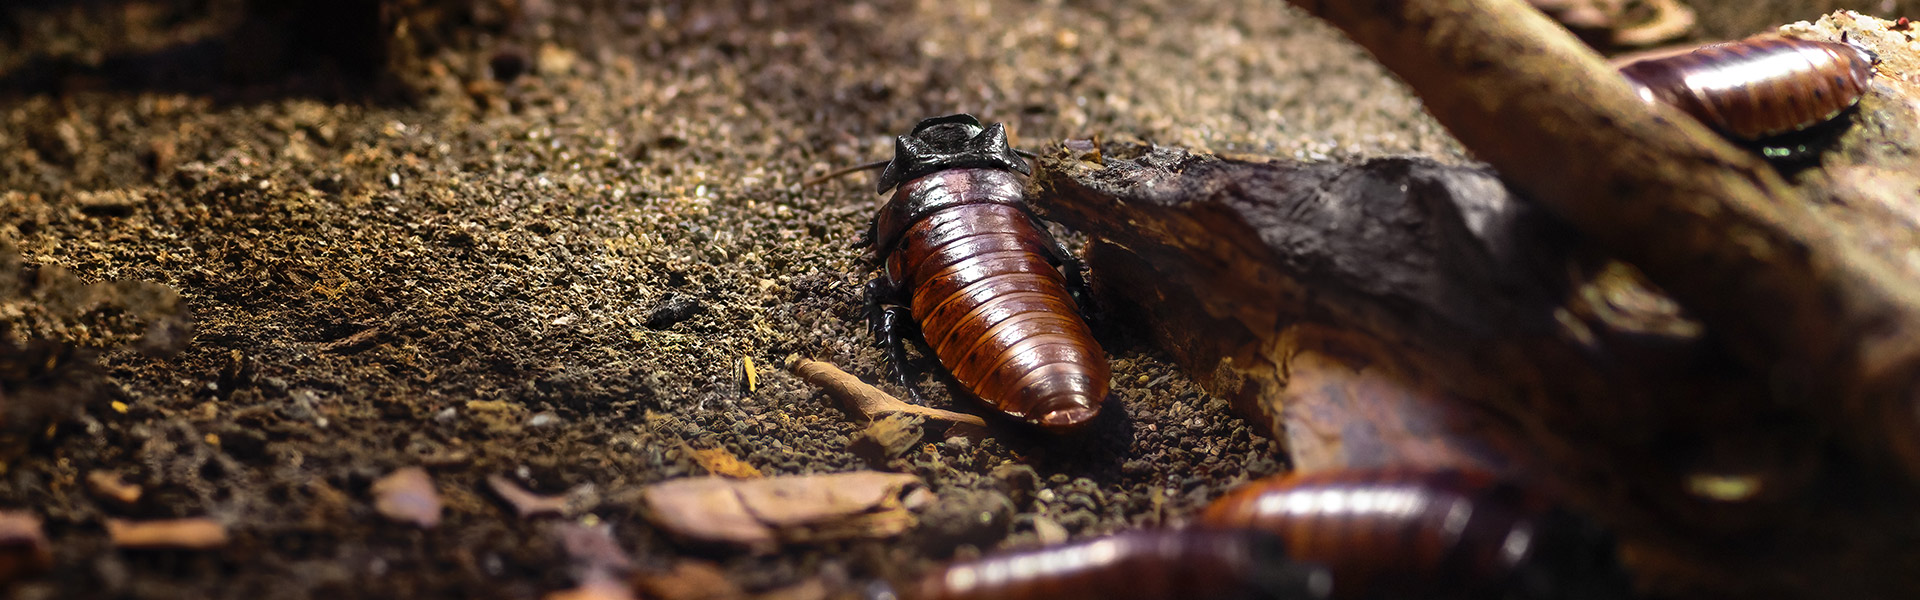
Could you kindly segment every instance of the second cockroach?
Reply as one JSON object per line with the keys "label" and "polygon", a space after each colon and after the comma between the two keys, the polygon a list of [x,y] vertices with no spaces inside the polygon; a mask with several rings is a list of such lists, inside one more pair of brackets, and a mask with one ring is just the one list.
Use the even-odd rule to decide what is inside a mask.
{"label": "second cockroach", "polygon": [[1462,471],[1342,471],[1286,475],[1254,482],[1213,502],[1200,519],[1209,527],[1253,529],[1280,536],[1291,559],[1325,564],[1332,574],[1332,597],[1341,600],[1623,600],[1632,596],[1611,537],[1599,527],[1520,488],[1484,474]]}
{"label": "second cockroach", "polygon": [[1279,540],[1263,533],[1244,531],[1177,530],[1142,530],[1044,548],[1001,553],[941,568],[911,584],[897,588],[876,586],[867,597],[878,600],[1153,600],[1180,598],[1199,600],[1324,600],[1330,585],[1326,571],[1319,566],[1289,561]]}
{"label": "second cockroach", "polygon": [[940,362],[970,392],[1009,416],[1052,430],[1070,430],[1086,423],[1098,413],[1109,389],[1110,368],[1106,357],[1081,316],[1085,286],[1079,262],[1050,236],[1026,203],[1023,177],[1031,168],[1009,145],[1002,125],[984,126],[972,116],[961,114],[923,120],[909,134],[896,138],[896,150],[879,179],[878,191],[895,193],[873,219],[860,245],[871,246],[871,258],[885,270],[866,287],[869,327],[888,349],[895,380],[912,391],[915,387],[906,374],[904,340],[915,325]]}
{"label": "second cockroach", "polygon": [[1731,138],[1747,142],[1794,132],[1827,122],[1855,104],[1867,90],[1876,60],[1870,52],[1849,44],[1814,41],[1767,36],[1705,46],[1690,52],[1632,62],[1618,68],[1645,101],[1671,105]]}

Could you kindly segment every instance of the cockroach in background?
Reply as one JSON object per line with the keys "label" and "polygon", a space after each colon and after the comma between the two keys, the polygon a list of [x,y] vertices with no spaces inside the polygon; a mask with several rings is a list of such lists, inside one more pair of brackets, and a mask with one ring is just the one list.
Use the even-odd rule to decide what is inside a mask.
{"label": "cockroach in background", "polygon": [[1619,562],[1613,538],[1598,526],[1520,488],[1485,474],[1462,471],[1341,471],[1283,475],[1254,482],[1215,501],[1204,511],[1201,522],[1210,527],[1254,529],[1280,536],[1293,560],[1325,564],[1333,575],[1332,596],[1340,600],[1478,600],[1624,600],[1632,597],[1630,582]]}
{"label": "cockroach in background", "polygon": [[866,287],[866,310],[871,331],[888,350],[894,379],[911,392],[917,390],[906,373],[904,340],[915,325],[942,365],[969,391],[1009,416],[1058,432],[1087,424],[1099,411],[1109,390],[1110,366],[1081,314],[1087,294],[1080,263],[1046,231],[1026,202],[1023,176],[1032,174],[1028,165],[1009,145],[1003,125],[984,126],[971,115],[959,114],[922,120],[909,134],[896,138],[896,151],[879,178],[878,193],[895,190],[856,247],[871,246],[871,259],[885,270]]}
{"label": "cockroach in background", "polygon": [[1260,532],[1189,529],[1185,530],[1142,530],[1038,549],[1002,553],[943,567],[908,585],[895,588],[877,585],[866,596],[872,600],[1320,600],[1328,597],[1329,577],[1322,567],[1288,560],[1281,541]]}
{"label": "cockroach in background", "polygon": [[1828,122],[1855,105],[1867,90],[1878,58],[1870,52],[1850,44],[1764,36],[1705,46],[1690,52],[1632,62],[1618,68],[1647,102],[1670,104],[1732,139],[1750,142],[1800,131]]}

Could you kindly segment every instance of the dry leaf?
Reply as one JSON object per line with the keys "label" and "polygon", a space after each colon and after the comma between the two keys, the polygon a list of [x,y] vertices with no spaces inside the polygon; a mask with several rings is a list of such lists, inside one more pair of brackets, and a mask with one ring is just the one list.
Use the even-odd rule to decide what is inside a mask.
{"label": "dry leaf", "polygon": [[638,574],[634,579],[635,586],[648,600],[742,600],[747,595],[718,568],[710,563],[692,560],[683,560],[676,563],[670,571]]}
{"label": "dry leaf", "polygon": [[425,470],[419,467],[407,467],[395,471],[373,484],[372,491],[376,497],[375,509],[388,518],[398,522],[415,524],[423,528],[434,528],[440,521],[443,506],[432,480]]}
{"label": "dry leaf", "polygon": [[727,477],[744,479],[764,476],[758,469],[738,458],[730,452],[722,448],[692,450],[692,459],[711,474]]}
{"label": "dry leaf", "polygon": [[736,481],[719,477],[688,478],[654,484],[642,492],[650,520],[659,526],[685,538],[744,546],[756,551],[771,551],[781,542],[812,542],[845,539],[889,537],[912,527],[916,520],[908,509],[926,502],[931,495],[916,476],[865,471],[835,474],[788,476]]}

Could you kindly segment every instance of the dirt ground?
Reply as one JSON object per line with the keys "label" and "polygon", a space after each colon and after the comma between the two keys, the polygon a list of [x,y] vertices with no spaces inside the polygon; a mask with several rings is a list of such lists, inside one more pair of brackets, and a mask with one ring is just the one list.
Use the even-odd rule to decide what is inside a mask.
{"label": "dirt ground", "polygon": [[[0,9],[0,225],[33,286],[62,268],[85,282],[150,281],[174,290],[192,323],[143,353],[134,342],[162,292],[62,316],[48,293],[8,300],[16,285],[0,285],[0,315],[16,340],[59,339],[98,351],[99,376],[77,355],[22,380],[27,351],[12,358],[14,402],[51,403],[58,425],[13,416],[0,473],[0,506],[40,514],[53,541],[54,570],[5,590],[8,597],[532,597],[576,583],[554,519],[521,519],[486,489],[485,476],[503,474],[540,493],[571,492],[587,510],[571,521],[604,524],[645,569],[688,556],[717,562],[743,588],[762,591],[817,577],[906,576],[941,558],[1037,543],[1036,523],[1057,522],[1076,538],[1181,519],[1228,487],[1284,468],[1277,446],[1205,395],[1122,325],[1100,327],[1116,373],[1111,410],[1085,434],[1061,440],[1002,425],[980,440],[930,432],[922,445],[881,468],[921,474],[942,498],[921,528],[898,540],[798,547],[760,558],[670,541],[642,518],[637,491],[648,483],[705,472],[691,451],[722,448],[767,474],[822,473],[874,467],[847,448],[860,425],[823,394],[777,368],[789,353],[816,357],[878,382],[884,366],[860,319],[860,287],[873,273],[850,246],[878,204],[869,174],[804,189],[801,179],[890,155],[892,139],[923,117],[963,111],[1008,124],[1022,147],[1089,136],[1299,158],[1408,154],[1467,159],[1402,86],[1336,33],[1279,4],[1206,0],[939,0],[645,4],[504,0],[453,11],[406,1],[386,6],[402,32],[389,43],[361,2],[279,10],[233,0],[154,1],[26,2]],[[214,551],[121,551],[107,545],[105,519],[206,516],[228,525],[233,541]],[[429,530],[391,524],[373,511],[370,482],[405,466],[427,466],[448,504],[445,522]],[[1737,37],[1769,23],[1817,17],[1825,3],[1725,1],[1701,6],[1702,38]],[[115,472],[147,493],[128,507],[86,491],[92,472]],[[981,413],[953,397],[929,374],[935,404]],[[1854,7],[1890,17],[1913,6],[1868,1]],[[758,386],[747,389],[744,358],[756,365]]]}

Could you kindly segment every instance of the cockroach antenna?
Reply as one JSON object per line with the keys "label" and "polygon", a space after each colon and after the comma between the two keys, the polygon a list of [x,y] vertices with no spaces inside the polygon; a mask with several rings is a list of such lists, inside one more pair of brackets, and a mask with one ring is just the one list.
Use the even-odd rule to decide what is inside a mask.
{"label": "cockroach antenna", "polygon": [[803,187],[811,187],[855,172],[879,169],[886,166],[891,160],[881,160],[873,162],[842,168],[817,177],[806,180],[802,183]]}

